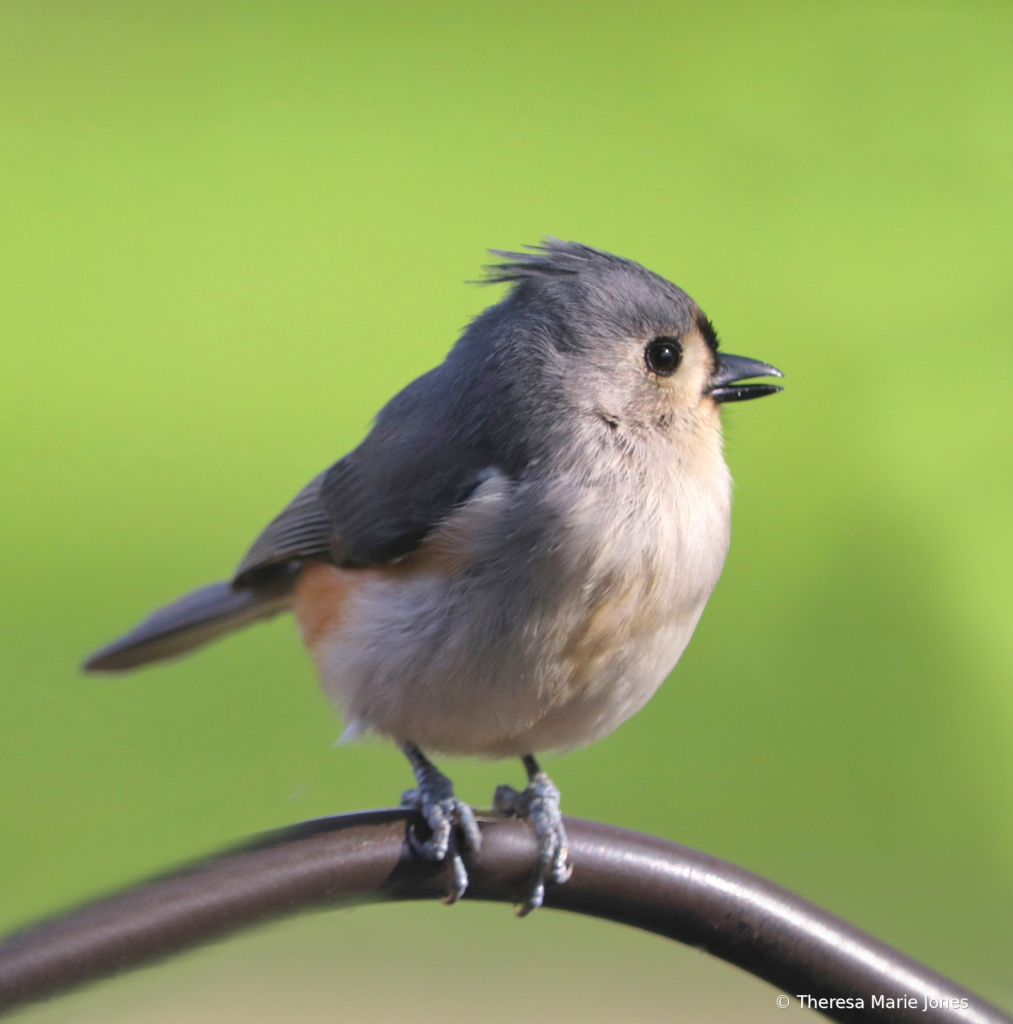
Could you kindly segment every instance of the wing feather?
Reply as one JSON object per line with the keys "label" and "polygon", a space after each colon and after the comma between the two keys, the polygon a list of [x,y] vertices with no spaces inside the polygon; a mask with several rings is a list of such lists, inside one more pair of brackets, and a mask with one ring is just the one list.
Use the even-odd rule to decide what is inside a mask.
{"label": "wing feather", "polygon": [[[469,499],[481,482],[496,470],[512,477],[528,463],[521,432],[513,427],[508,403],[492,395],[483,395],[450,373],[447,363],[406,386],[380,413],[372,430],[358,447],[308,484],[259,536],[239,566],[232,585],[243,586],[271,566],[305,560],[324,560],[348,567],[382,564],[401,558],[415,550],[429,534]],[[488,416],[486,407],[497,408],[497,417]],[[494,428],[504,434],[498,438],[489,433]]]}
{"label": "wing feather", "polygon": [[326,472],[315,477],[264,530],[257,538],[244,557],[237,569],[233,581],[233,586],[242,586],[249,582],[253,575],[270,567],[289,562],[310,559],[332,561],[336,536],[335,525],[320,502],[320,488]]}

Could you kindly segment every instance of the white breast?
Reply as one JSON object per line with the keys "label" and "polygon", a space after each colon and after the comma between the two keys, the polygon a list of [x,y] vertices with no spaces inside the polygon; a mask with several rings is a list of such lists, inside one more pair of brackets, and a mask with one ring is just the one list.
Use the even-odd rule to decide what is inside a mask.
{"label": "white breast", "polygon": [[560,650],[560,673],[568,698],[541,721],[536,731],[539,749],[583,745],[606,734],[645,705],[675,665],[689,641],[723,567],[729,539],[730,515],[730,479],[719,448],[715,459],[689,466],[677,459],[614,473],[607,485],[590,487],[571,512],[571,565],[587,567],[574,581],[572,610],[560,620],[574,625]]}
{"label": "white breast", "polygon": [[674,666],[688,642],[721,571],[729,540],[730,483],[716,434],[714,443],[686,458],[599,462],[594,478],[574,473],[558,476],[549,487],[520,487],[497,475],[486,481],[462,512],[451,521],[418,565],[363,577],[331,631],[314,645],[322,682],[356,732],[366,728],[434,750],[489,756],[507,756],[583,745],[606,734],[643,706]]}

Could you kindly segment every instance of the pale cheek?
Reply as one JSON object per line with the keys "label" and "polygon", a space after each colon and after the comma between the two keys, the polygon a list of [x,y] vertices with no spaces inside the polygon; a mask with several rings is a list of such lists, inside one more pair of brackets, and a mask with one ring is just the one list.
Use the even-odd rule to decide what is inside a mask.
{"label": "pale cheek", "polygon": [[696,395],[701,394],[709,381],[712,371],[712,358],[709,350],[702,343],[694,345],[687,353],[686,366],[688,384]]}
{"label": "pale cheek", "polygon": [[678,379],[673,381],[671,387],[667,389],[666,404],[682,410],[691,410],[699,405],[709,374],[704,367],[691,365],[678,375]]}
{"label": "pale cheek", "polygon": [[699,408],[700,421],[705,429],[710,432],[710,436],[717,438],[719,448],[722,429],[722,424],[719,404],[710,399],[701,402]]}
{"label": "pale cheek", "polygon": [[712,365],[709,351],[701,342],[687,345],[679,371],[668,381],[666,400],[677,408],[691,409],[697,406],[711,376]]}

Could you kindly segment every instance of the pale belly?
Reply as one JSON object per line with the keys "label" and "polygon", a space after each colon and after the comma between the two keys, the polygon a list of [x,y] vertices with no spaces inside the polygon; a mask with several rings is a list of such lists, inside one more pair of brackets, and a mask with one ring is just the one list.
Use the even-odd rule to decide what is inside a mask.
{"label": "pale belly", "polygon": [[688,573],[686,565],[646,569],[636,562],[564,580],[557,571],[540,580],[532,572],[510,579],[442,573],[431,565],[347,570],[321,564],[307,566],[297,594],[296,614],[305,642],[313,654],[324,689],[340,711],[352,734],[370,730],[435,751],[493,757],[580,747],[609,733],[644,705],[672,670],[690,639],[719,572],[724,547],[702,567]]}
{"label": "pale belly", "polygon": [[[704,605],[681,611],[677,617],[662,617],[631,605],[629,615],[596,613],[604,622],[567,627],[568,612],[543,622],[536,615],[504,629],[493,609],[483,609],[436,577],[397,578],[381,570],[344,570],[318,564],[308,567],[297,598],[296,614],[305,641],[314,657],[323,686],[355,733],[370,730],[435,751],[496,757],[578,747],[606,735],[645,704],[674,666],[690,638]],[[636,619],[646,619],[652,624],[644,629]]]}

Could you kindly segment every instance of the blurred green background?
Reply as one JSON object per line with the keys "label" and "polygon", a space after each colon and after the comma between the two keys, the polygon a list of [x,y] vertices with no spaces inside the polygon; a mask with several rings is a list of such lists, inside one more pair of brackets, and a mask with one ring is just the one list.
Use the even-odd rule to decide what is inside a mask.
{"label": "blurred green background", "polygon": [[[1013,8],[980,2],[555,3],[57,2],[15,0],[0,5],[0,467],[0,836],[0,927],[3,931],[273,826],[301,818],[394,802],[410,778],[400,754],[376,742],[330,749],[338,731],[287,619],[247,632],[187,660],[124,678],[81,678],[79,658],[184,590],[229,573],[256,532],[310,477],[356,443],[385,399],[440,359],[466,321],[496,296],[471,287],[488,246],[515,247],[555,234],[631,256],[684,286],[712,316],[728,350],[772,361],[788,374],[784,396],[726,410],[727,456],[737,482],[733,546],[724,576],[680,666],[645,711],[593,748],[547,761],[568,811],[671,837],[737,862],[796,890],[1008,1008],[1013,1007],[1013,424],[1013,288]],[[503,906],[342,911],[292,921],[22,1014],[25,1021],[182,1021],[467,1020],[780,1020],[772,989],[704,956],[617,927],[540,912],[521,924]],[[463,796],[486,806],[498,781],[521,781],[517,764],[450,764]]]}

